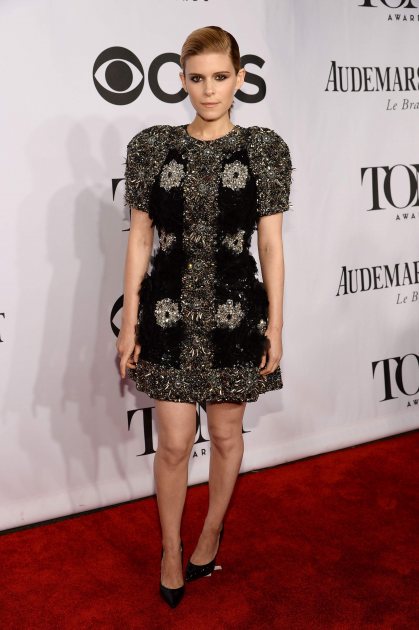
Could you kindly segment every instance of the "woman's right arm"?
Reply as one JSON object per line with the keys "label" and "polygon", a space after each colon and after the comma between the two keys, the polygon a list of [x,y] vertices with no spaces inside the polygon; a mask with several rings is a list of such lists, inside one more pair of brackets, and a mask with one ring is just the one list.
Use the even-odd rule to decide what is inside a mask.
{"label": "woman's right arm", "polygon": [[127,367],[134,368],[140,354],[141,349],[135,339],[135,327],[137,323],[139,303],[139,291],[142,280],[147,272],[152,251],[154,236],[154,227],[148,213],[131,207],[131,219],[125,263],[124,274],[124,297],[122,313],[121,326],[116,345],[120,360],[120,376],[125,379]]}

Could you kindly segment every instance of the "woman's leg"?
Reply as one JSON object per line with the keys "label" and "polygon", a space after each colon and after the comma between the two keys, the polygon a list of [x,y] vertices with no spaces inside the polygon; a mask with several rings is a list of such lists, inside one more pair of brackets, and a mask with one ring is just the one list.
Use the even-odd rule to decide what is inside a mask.
{"label": "woman's leg", "polygon": [[244,448],[242,429],[242,424],[246,403],[206,403],[208,426],[211,442],[211,448],[209,474],[209,507],[202,531],[196,547],[190,559],[195,564],[205,564],[213,559],[218,547],[218,536],[224,516],[234,489],[242,460]]}
{"label": "woman's leg", "polygon": [[189,458],[194,443],[196,431],[196,403],[182,403],[160,400],[156,400],[158,443],[153,466],[159,515],[162,531],[162,541],[164,552],[161,568],[161,580],[163,585],[169,588],[179,588],[183,583],[180,548],[180,528],[187,487]]}

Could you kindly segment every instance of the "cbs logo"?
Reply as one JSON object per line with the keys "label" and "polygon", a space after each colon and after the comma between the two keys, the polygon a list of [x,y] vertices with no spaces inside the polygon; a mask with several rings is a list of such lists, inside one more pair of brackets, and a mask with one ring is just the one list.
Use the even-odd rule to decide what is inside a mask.
{"label": "cbs logo", "polygon": [[[132,51],[123,47],[116,46],[108,48],[99,54],[93,65],[93,81],[97,91],[102,98],[113,105],[127,105],[133,102],[139,97],[143,90],[145,82],[145,73],[142,63]],[[156,98],[165,103],[175,104],[181,102],[188,96],[181,86],[177,93],[167,93],[159,84],[159,72],[165,64],[172,64],[176,66],[176,77],[180,69],[180,55],[168,52],[157,56],[151,63],[147,75],[148,85]],[[259,76],[246,70],[245,83],[256,87],[256,92],[248,94],[239,89],[235,95],[238,100],[247,103],[257,103],[263,100],[266,94],[266,85],[264,80]],[[260,68],[264,65],[265,61],[257,55],[246,55],[241,57],[241,65],[252,64]]]}

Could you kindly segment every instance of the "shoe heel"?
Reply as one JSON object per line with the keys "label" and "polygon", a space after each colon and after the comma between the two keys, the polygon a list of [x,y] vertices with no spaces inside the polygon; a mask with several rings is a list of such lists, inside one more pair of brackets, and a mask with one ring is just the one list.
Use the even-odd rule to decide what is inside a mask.
{"label": "shoe heel", "polygon": [[[178,605],[184,596],[185,588],[184,583],[181,587],[175,588],[170,588],[163,585],[160,580],[160,593],[165,602],[174,609]],[[181,547],[180,545],[181,552],[181,556],[182,568],[183,566],[183,543],[181,540]],[[162,545],[161,558],[163,558],[164,550]]]}
{"label": "shoe heel", "polygon": [[222,569],[221,565],[216,565],[216,560],[223,536],[224,530],[224,524],[223,524],[219,534],[219,542],[217,551],[216,555],[213,560],[208,563],[204,565],[197,565],[191,562],[189,558],[186,568],[185,582],[189,582],[198,579],[202,577],[210,577],[214,571]]}

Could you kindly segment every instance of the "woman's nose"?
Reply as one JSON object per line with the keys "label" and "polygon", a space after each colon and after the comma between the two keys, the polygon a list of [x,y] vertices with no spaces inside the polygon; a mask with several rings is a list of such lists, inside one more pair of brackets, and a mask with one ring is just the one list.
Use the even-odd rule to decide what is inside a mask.
{"label": "woman's nose", "polygon": [[205,93],[207,94],[211,94],[215,91],[214,90],[211,84],[206,84],[205,89]]}

